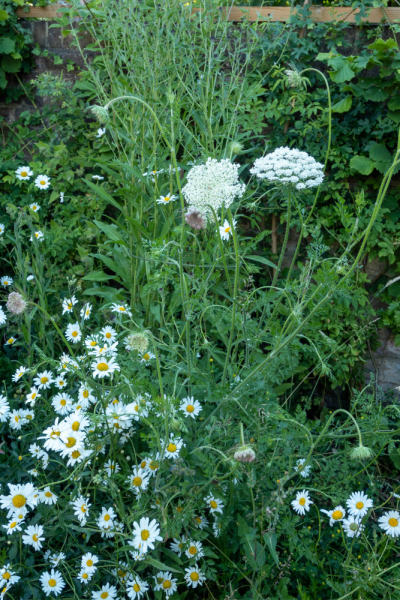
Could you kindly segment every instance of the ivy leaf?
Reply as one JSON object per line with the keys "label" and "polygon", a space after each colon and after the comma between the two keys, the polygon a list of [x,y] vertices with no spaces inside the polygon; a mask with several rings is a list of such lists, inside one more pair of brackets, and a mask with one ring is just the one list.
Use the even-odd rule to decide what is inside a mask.
{"label": "ivy leaf", "polygon": [[350,167],[355,170],[364,175],[368,175],[371,174],[375,166],[374,162],[370,159],[364,156],[356,155],[350,161]]}
{"label": "ivy leaf", "polygon": [[338,102],[332,106],[332,112],[341,113],[343,113],[349,111],[352,105],[352,97],[350,96],[346,96],[346,97]]}
{"label": "ivy leaf", "polygon": [[15,41],[9,38],[5,37],[3,37],[0,41],[0,53],[3,54],[10,54],[14,52],[15,50]]}

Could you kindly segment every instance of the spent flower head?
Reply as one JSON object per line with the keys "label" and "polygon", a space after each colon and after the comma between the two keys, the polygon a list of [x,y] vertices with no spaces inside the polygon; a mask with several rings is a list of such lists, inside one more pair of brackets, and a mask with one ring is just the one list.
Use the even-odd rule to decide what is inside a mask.
{"label": "spent flower head", "polygon": [[10,312],[16,315],[22,314],[27,308],[27,304],[22,295],[16,292],[13,292],[9,294],[7,301],[7,307]]}

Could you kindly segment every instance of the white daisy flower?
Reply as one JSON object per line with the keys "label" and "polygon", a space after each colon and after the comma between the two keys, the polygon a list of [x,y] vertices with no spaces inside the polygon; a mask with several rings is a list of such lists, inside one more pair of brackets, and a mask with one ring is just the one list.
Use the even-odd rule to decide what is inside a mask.
{"label": "white daisy flower", "polygon": [[83,496],[79,496],[77,499],[70,503],[73,508],[75,516],[77,516],[80,521],[85,523],[89,515],[89,508],[91,505],[88,498],[84,498]]}
{"label": "white daisy flower", "polygon": [[125,584],[130,580],[132,579],[132,575],[129,572],[129,564],[123,561],[120,561],[117,568],[114,572],[116,578],[119,579],[120,583]]}
{"label": "white daisy flower", "polygon": [[60,572],[56,570],[52,569],[50,573],[48,572],[43,573],[40,577],[40,581],[42,585],[42,589],[48,597],[51,593],[53,596],[57,596],[62,593],[63,588],[65,587],[65,583]]}
{"label": "white daisy flower", "polygon": [[10,405],[9,407],[8,399],[4,396],[0,394],[0,422],[5,422],[7,421],[10,410]]}
{"label": "white daisy flower", "polygon": [[130,600],[134,600],[139,599],[148,591],[149,587],[147,583],[140,579],[137,575],[131,580],[127,582],[126,588],[126,592]]}
{"label": "white daisy flower", "polygon": [[82,432],[89,427],[90,423],[89,419],[83,411],[77,410],[62,421],[61,426],[62,431],[61,436],[70,435],[70,433]]}
{"label": "white daisy flower", "polygon": [[27,527],[25,531],[24,535],[22,535],[22,540],[25,545],[31,545],[37,551],[42,548],[42,542],[46,539],[43,535],[44,531],[43,527],[40,525],[32,525]]}
{"label": "white daisy flower", "polygon": [[67,381],[65,377],[63,376],[59,376],[55,378],[54,382],[55,386],[59,389],[63,389],[66,387],[67,383]]}
{"label": "white daisy flower", "polygon": [[65,298],[62,302],[62,304],[63,314],[67,313],[71,313],[73,310],[74,305],[77,304],[78,300],[73,296],[70,298]]}
{"label": "white daisy flower", "polygon": [[195,524],[198,528],[202,530],[204,529],[209,525],[209,521],[203,516],[198,516],[194,518]]}
{"label": "white daisy flower", "polygon": [[202,408],[200,403],[192,397],[183,398],[179,408],[184,413],[186,417],[192,417],[194,420],[196,416],[198,416]]}
{"label": "white daisy flower", "polygon": [[7,276],[2,276],[0,280],[0,284],[5,288],[6,288],[12,285],[13,281],[13,280],[11,277]]}
{"label": "white daisy flower", "polygon": [[60,203],[63,203],[64,202],[64,198],[65,192],[60,192]]}
{"label": "white daisy flower", "polygon": [[105,179],[103,178],[105,177],[97,175],[93,175],[92,178],[93,179],[100,181]]}
{"label": "white daisy flower", "polygon": [[78,391],[78,400],[80,405],[85,409],[88,407],[90,402],[92,402],[92,403],[96,402],[96,397],[92,395],[92,390],[83,383],[80,387]]}
{"label": "white daisy flower", "polygon": [[39,475],[39,473],[37,469],[35,467],[34,469],[28,470],[28,474],[29,473],[34,477],[38,477]]}
{"label": "white daisy flower", "polygon": [[[136,551],[129,551],[133,559],[137,562],[139,562],[145,559],[146,557],[146,555],[139,551],[135,550]],[[133,541],[128,541],[128,543],[129,545],[133,546]]]}
{"label": "white daisy flower", "polygon": [[101,378],[111,376],[115,371],[119,371],[120,369],[119,365],[116,363],[114,357],[99,357],[92,363],[93,375],[94,378],[98,377]]}
{"label": "white daisy flower", "polygon": [[128,307],[124,304],[118,304],[114,303],[112,307],[112,312],[114,312],[118,313],[122,315],[131,317],[133,315],[132,314]]}
{"label": "white daisy flower", "polygon": [[90,303],[86,303],[80,312],[80,316],[85,320],[89,319],[92,310],[92,306]]}
{"label": "white daisy flower", "polygon": [[107,583],[108,584],[103,585],[99,591],[96,591],[92,592],[92,600],[114,600],[117,596],[117,589],[113,586]]}
{"label": "white daisy flower", "polygon": [[31,483],[25,484],[16,484],[18,485],[8,484],[10,492],[9,496],[0,495],[0,504],[1,508],[8,510],[7,518],[17,514],[21,511],[27,510],[29,506],[31,509],[35,507],[37,503],[37,491]]}
{"label": "white daisy flower", "polygon": [[[229,241],[229,238],[232,233],[232,228],[229,222],[225,219],[223,226],[219,226],[219,230],[221,238],[224,241]],[[234,228],[235,228],[237,221],[233,219],[233,224]]]}
{"label": "white daisy flower", "polygon": [[101,138],[106,132],[106,128],[98,128],[97,133],[95,136],[97,138]]}
{"label": "white daisy flower", "polygon": [[60,441],[61,429],[59,423],[59,417],[57,417],[54,424],[43,431],[44,435],[39,437],[38,439],[45,439],[44,448],[48,450],[53,450],[58,451],[62,445]]}
{"label": "white daisy flower", "polygon": [[304,467],[305,459],[301,459],[297,460],[296,465],[294,468],[297,472],[298,471],[303,478],[307,478],[309,476],[312,469],[311,464],[308,464],[308,465]]}
{"label": "white daisy flower", "polygon": [[5,345],[9,345],[10,346],[14,344],[17,339],[18,338],[11,337],[10,338],[6,340]]}
{"label": "white daisy flower", "polygon": [[394,538],[400,536],[400,512],[391,510],[387,512],[382,516],[378,519],[378,523],[381,529],[382,529],[390,536]]}
{"label": "white daisy flower", "polygon": [[204,497],[204,500],[207,504],[209,508],[211,513],[218,513],[223,514],[224,503],[220,499],[215,497],[211,492],[207,497]]}
{"label": "white daisy flower", "polygon": [[21,515],[17,515],[13,516],[8,524],[2,526],[6,531],[6,535],[10,535],[17,531],[21,531],[21,527],[24,523],[24,519],[25,515],[23,514],[19,514]]}
{"label": "white daisy flower", "polygon": [[[85,448],[84,444],[86,437],[85,433],[81,431],[73,432],[69,430],[60,433],[60,447],[59,445],[58,450],[63,457],[70,457],[72,453],[78,450],[83,452]],[[79,458],[80,455],[76,454],[75,458]]]}
{"label": "white daisy flower", "polygon": [[55,565],[56,566],[66,559],[66,555],[62,552],[58,552],[60,553],[54,553],[50,558],[50,563]]}
{"label": "white daisy flower", "polygon": [[52,492],[49,486],[46,486],[44,489],[39,491],[38,494],[38,498],[39,502],[45,503],[47,505],[52,505],[57,503],[58,497],[57,495]]}
{"label": "white daisy flower", "polygon": [[180,437],[171,436],[165,450],[165,455],[168,459],[169,458],[177,459],[179,456],[180,449],[185,446],[185,445],[183,441]]}
{"label": "white daisy flower", "polygon": [[28,167],[23,166],[18,168],[15,172],[16,176],[19,180],[29,180],[32,175],[33,175],[33,171]]}
{"label": "white daisy flower", "polygon": [[96,521],[99,527],[99,528],[106,527],[112,525],[117,516],[113,508],[111,507],[107,510],[104,506],[101,513]]}
{"label": "white daisy flower", "polygon": [[186,556],[190,559],[194,559],[195,558],[196,560],[200,558],[204,555],[201,542],[197,541],[190,541],[187,548],[185,551]]}
{"label": "white daisy flower", "polygon": [[33,381],[38,390],[45,389],[49,389],[51,385],[54,381],[52,373],[49,371],[42,371],[44,372],[37,373],[37,374]]}
{"label": "white daisy flower", "polygon": [[154,541],[162,541],[162,537],[159,536],[160,531],[158,523],[153,518],[152,522],[148,517],[142,517],[139,523],[135,522],[133,524],[134,533],[133,546],[144,554],[150,549],[154,550]]}
{"label": "white daisy flower", "polygon": [[146,461],[146,470],[150,475],[154,475],[155,476],[160,466],[160,461],[159,463],[160,455],[158,452],[155,457],[156,458],[149,458],[145,459]]}
{"label": "white daisy flower", "polygon": [[104,464],[104,468],[107,473],[108,477],[117,473],[121,470],[120,467],[116,461],[113,461],[109,460]]}
{"label": "white daisy flower", "polygon": [[[37,239],[35,240],[42,241],[44,238],[44,234],[39,230],[34,232],[34,237]],[[31,241],[33,241],[33,237],[31,235],[30,240]]]}
{"label": "white daisy flower", "polygon": [[330,519],[330,523],[329,521],[330,526],[332,526],[336,523],[343,520],[345,518],[346,514],[345,510],[342,506],[338,506],[333,509],[334,510],[328,511],[324,509],[321,509],[321,512],[327,514]]}
{"label": "white daisy flower", "polygon": [[39,188],[40,189],[47,189],[50,185],[50,179],[48,176],[44,175],[39,175],[35,180],[35,186]]}
{"label": "white daisy flower", "polygon": [[112,343],[116,340],[117,336],[117,332],[110,326],[106,326],[100,330],[100,334],[103,336],[103,340],[107,342],[108,343]]}
{"label": "white daisy flower", "polygon": [[34,458],[35,456],[38,458],[40,457],[43,451],[42,448],[35,443],[33,444],[31,444],[29,448],[29,452]]}
{"label": "white daisy flower", "polygon": [[176,195],[168,195],[166,196],[160,196],[160,198],[156,200],[157,203],[164,204],[168,204],[171,202],[175,201],[177,197]]}
{"label": "white daisy flower", "polygon": [[195,588],[199,585],[203,584],[206,578],[199,568],[197,563],[193,566],[185,569],[185,574],[184,578],[189,588],[190,587]]}
{"label": "white daisy flower", "polygon": [[67,340],[74,343],[78,343],[81,339],[82,338],[82,334],[78,323],[73,323],[75,324],[69,324],[65,332],[65,336]]}
{"label": "white daisy flower", "polygon": [[132,475],[129,476],[126,481],[129,485],[129,489],[133,491],[136,495],[140,496],[141,492],[146,490],[148,486],[150,479],[150,475],[140,467],[134,467]]}
{"label": "white daisy flower", "polygon": [[12,381],[14,382],[18,382],[21,378],[28,370],[26,367],[19,367],[16,371],[12,377]]}
{"label": "white daisy flower", "polygon": [[15,574],[12,570],[10,564],[6,564],[1,568],[0,573],[0,580],[5,581],[10,585],[19,581],[20,577],[16,575]]}
{"label": "white daisy flower", "polygon": [[182,535],[182,539],[180,540],[175,538],[174,537],[170,547],[173,552],[175,552],[180,558],[186,541],[187,540],[185,535]]}
{"label": "white daisy flower", "polygon": [[150,352],[145,352],[141,357],[140,363],[143,364],[145,364],[147,366],[150,364],[151,360],[155,359],[155,354],[154,354]]}
{"label": "white daisy flower", "polygon": [[0,236],[4,234],[5,230],[5,228],[4,224],[0,223]]}
{"label": "white daisy flower", "polygon": [[218,538],[220,536],[222,528],[222,523],[218,522],[219,521],[214,521],[214,522],[212,525],[214,537]]}
{"label": "white daisy flower", "polygon": [[368,511],[373,505],[373,501],[363,492],[354,492],[346,502],[350,515],[360,518],[360,519],[366,515]]}
{"label": "white daisy flower", "polygon": [[83,568],[82,568],[80,572],[78,573],[77,578],[81,583],[86,584],[92,579],[94,572],[89,571]]}
{"label": "white daisy flower", "polygon": [[165,592],[166,596],[170,596],[177,591],[177,579],[173,579],[172,573],[168,572],[160,572],[153,578],[156,580],[155,591],[160,591],[161,590]]}
{"label": "white daisy flower", "polygon": [[[75,448],[70,451],[69,451],[67,455],[68,457],[67,466],[75,466],[75,465],[80,463],[92,455],[90,450],[85,450],[83,447],[79,446],[79,448]],[[67,456],[66,455],[67,454],[63,453],[63,457]]]}
{"label": "white daisy flower", "polygon": [[35,279],[34,275],[30,275],[27,277],[27,281],[30,282],[35,280]]}
{"label": "white daisy flower", "polygon": [[29,205],[31,209],[35,212],[38,212],[40,209],[41,208],[39,204],[35,202]]}
{"label": "white daisy flower", "polygon": [[313,502],[310,500],[308,492],[305,490],[302,491],[297,493],[295,499],[291,503],[294,509],[298,514],[305,515],[305,512],[309,512],[310,506]]}
{"label": "white daisy flower", "polygon": [[22,426],[27,423],[26,422],[22,409],[18,409],[20,410],[14,410],[10,412],[9,419],[9,425],[12,429],[16,430],[20,430]]}
{"label": "white daisy flower", "polygon": [[89,552],[85,554],[84,554],[81,559],[81,563],[82,569],[84,569],[89,572],[95,572],[97,569],[96,565],[99,561],[99,560],[98,556]]}
{"label": "white daisy flower", "polygon": [[7,320],[7,317],[3,310],[1,306],[0,307],[0,326],[5,324]]}
{"label": "white daisy flower", "polygon": [[359,537],[364,529],[364,525],[361,524],[360,518],[349,515],[348,518],[342,521],[343,530],[346,532],[347,536],[351,538],[355,537]]}

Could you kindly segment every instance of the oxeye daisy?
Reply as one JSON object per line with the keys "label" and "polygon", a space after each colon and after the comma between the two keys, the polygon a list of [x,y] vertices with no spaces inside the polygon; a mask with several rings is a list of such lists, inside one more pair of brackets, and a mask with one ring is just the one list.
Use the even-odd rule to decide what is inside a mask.
{"label": "oxeye daisy", "polygon": [[89,552],[85,554],[84,554],[81,559],[81,563],[82,569],[84,569],[91,572],[95,572],[97,568],[96,565],[97,564],[99,560],[98,556]]}
{"label": "oxeye daisy", "polygon": [[347,519],[342,520],[343,529],[346,533],[348,537],[352,538],[355,537],[359,537],[364,529],[364,525],[361,524],[360,518],[350,515]]}
{"label": "oxeye daisy", "polygon": [[37,240],[40,241],[42,241],[44,238],[44,234],[39,230],[34,232],[34,236],[33,236],[30,237],[30,241],[33,241],[33,237]]}
{"label": "oxeye daisy", "polygon": [[104,464],[104,468],[108,476],[109,476],[113,475],[117,473],[121,470],[120,467],[116,461],[109,460]]}
{"label": "oxeye daisy", "polygon": [[208,526],[209,522],[204,516],[198,516],[194,518],[195,524],[199,529],[204,529]]}
{"label": "oxeye daisy", "polygon": [[220,536],[222,528],[222,523],[215,521],[212,525],[214,537],[216,537],[216,538]]}
{"label": "oxeye daisy", "polygon": [[49,486],[46,486],[44,489],[39,491],[38,496],[39,502],[46,503],[44,504],[51,505],[56,504],[58,499],[58,496],[52,492]]}
{"label": "oxeye daisy", "polygon": [[115,599],[117,595],[117,591],[115,587],[107,583],[107,584],[103,585],[99,591],[93,592],[92,593],[92,600],[115,600]]}
{"label": "oxeye daisy", "polygon": [[140,361],[141,364],[145,364],[147,366],[150,364],[151,360],[155,359],[155,354],[154,354],[150,352],[147,352],[140,356],[141,360]]}
{"label": "oxeye daisy", "polygon": [[54,382],[55,386],[59,389],[64,389],[66,386],[67,382],[66,378],[62,376],[59,376],[55,378]]}
{"label": "oxeye daisy", "polygon": [[139,496],[141,492],[147,489],[150,479],[149,474],[141,468],[134,467],[132,474],[126,480],[129,485],[129,487],[135,494]]}
{"label": "oxeye daisy", "polygon": [[29,205],[29,206],[34,212],[38,212],[40,209],[41,208],[39,204],[35,202]]}
{"label": "oxeye daisy", "polygon": [[161,197],[157,199],[156,202],[160,204],[168,204],[171,202],[175,201],[177,197],[176,195],[168,195],[166,196],[159,196]]}
{"label": "oxeye daisy", "polygon": [[9,345],[10,346],[14,344],[17,338],[11,337],[10,338],[6,340],[5,345]]}
{"label": "oxeye daisy", "polygon": [[60,553],[55,553],[51,555],[50,559],[50,563],[55,565],[56,566],[65,560],[66,556],[63,552],[58,552]]}
{"label": "oxeye daisy", "polygon": [[44,372],[37,373],[37,375],[34,379],[33,381],[35,385],[39,390],[44,389],[49,389],[51,385],[54,381],[52,373],[49,371],[42,371]]}
{"label": "oxeye daisy", "polygon": [[4,234],[5,230],[5,228],[4,224],[0,223],[0,236]]}
{"label": "oxeye daisy", "polygon": [[94,572],[95,571],[91,571],[84,569],[86,568],[82,568],[80,572],[78,573],[77,578],[81,583],[86,584],[92,579]]}
{"label": "oxeye daisy", "polygon": [[117,337],[117,332],[110,326],[105,326],[100,330],[100,334],[102,335],[104,341],[111,343],[115,341]]}
{"label": "oxeye daisy", "polygon": [[310,464],[304,467],[305,459],[301,459],[297,460],[296,465],[294,469],[299,472],[302,477],[307,478],[310,474],[312,468]]}
{"label": "oxeye daisy", "polygon": [[65,586],[65,583],[60,572],[52,569],[50,573],[48,572],[43,573],[40,577],[40,581],[42,586],[42,590],[44,591],[47,596],[51,594],[57,597],[62,591]]}
{"label": "oxeye daisy", "polygon": [[87,408],[89,404],[89,402],[95,402],[96,400],[95,396],[93,396],[92,392],[93,391],[84,384],[81,384],[81,385],[78,391],[79,401],[82,404],[83,408]]}
{"label": "oxeye daisy", "polygon": [[126,592],[130,600],[134,600],[139,599],[148,591],[149,587],[147,583],[140,579],[137,575],[131,580],[127,582],[126,588]]}
{"label": "oxeye daisy", "polygon": [[6,531],[6,535],[11,535],[15,532],[17,531],[21,531],[21,526],[22,524],[23,526],[25,514],[20,514],[22,515],[17,515],[13,516],[8,524],[2,526]]}
{"label": "oxeye daisy", "polygon": [[224,504],[221,500],[210,493],[207,497],[204,498],[204,500],[207,504],[209,508],[211,513],[218,513],[222,514],[223,512]]}
{"label": "oxeye daisy", "polygon": [[[139,562],[145,559],[146,557],[147,556],[139,551],[135,550],[133,551],[129,551],[133,559],[137,562]],[[131,540],[127,543],[132,546],[133,546],[133,541]]]}
{"label": "oxeye daisy", "polygon": [[184,444],[183,440],[179,437],[171,436],[167,445],[166,444],[165,452],[165,456],[168,458],[178,459],[180,450]]}
{"label": "oxeye daisy", "polygon": [[365,516],[370,508],[374,505],[372,499],[369,499],[367,495],[362,492],[353,492],[350,496],[346,503],[350,514],[355,517],[361,518]]}
{"label": "oxeye daisy", "polygon": [[19,367],[16,371],[12,377],[12,381],[14,382],[18,382],[21,378],[28,370],[26,367]]}
{"label": "oxeye daisy", "polygon": [[191,541],[188,545],[186,550],[185,551],[186,556],[190,559],[194,559],[195,558],[196,560],[200,558],[204,555],[201,542],[197,541]]}
{"label": "oxeye daisy", "polygon": [[80,316],[85,320],[89,319],[90,315],[91,315],[92,307],[90,303],[86,303],[80,312]]}
{"label": "oxeye daisy", "polygon": [[90,425],[90,421],[84,412],[80,410],[77,410],[66,418],[63,421],[61,425],[62,429],[62,435],[69,435],[70,432],[81,432],[85,430]]}
{"label": "oxeye daisy", "polygon": [[131,317],[132,315],[131,311],[129,309],[125,304],[118,304],[114,303],[112,307],[112,312],[114,312],[127,316]]}
{"label": "oxeye daisy", "polygon": [[382,516],[378,519],[378,523],[381,529],[382,529],[390,536],[394,538],[400,536],[400,512],[391,510],[387,512]]}
{"label": "oxeye daisy", "polygon": [[332,526],[336,523],[343,520],[345,518],[346,514],[345,510],[342,506],[338,506],[333,509],[334,510],[328,511],[324,509],[321,509],[321,512],[326,513],[330,519],[330,526]]}
{"label": "oxeye daisy", "polygon": [[8,585],[12,585],[14,583],[18,582],[21,578],[15,574],[12,570],[10,564],[6,564],[1,568],[0,573],[0,579],[4,582],[2,583],[7,582]]}
{"label": "oxeye daisy", "polygon": [[72,312],[73,310],[74,305],[78,302],[74,295],[70,298],[65,298],[62,302],[62,304],[63,314]]}
{"label": "oxeye daisy", "polygon": [[302,491],[297,493],[295,499],[291,503],[293,508],[298,514],[305,515],[305,512],[309,512],[310,506],[313,502],[310,500],[308,492],[305,490]]}
{"label": "oxeye daisy", "polygon": [[87,518],[89,515],[89,508],[91,505],[88,498],[84,498],[83,496],[79,496],[76,500],[71,503],[75,514],[81,522],[86,522]]}
{"label": "oxeye daisy", "polygon": [[116,578],[119,579],[120,583],[125,584],[132,578],[132,576],[129,572],[129,567],[128,563],[121,561],[120,561],[118,566],[116,570],[114,571],[115,575]]}
{"label": "oxeye daisy", "polygon": [[197,564],[193,566],[185,569],[185,575],[184,577],[188,587],[196,588],[198,585],[202,585],[206,578],[199,568]]}
{"label": "oxeye daisy", "polygon": [[12,285],[13,281],[13,280],[11,277],[7,276],[2,276],[0,280],[0,284],[5,288],[6,288]]}
{"label": "oxeye daisy", "polygon": [[0,422],[6,422],[10,411],[10,407],[8,401],[6,397],[0,394]]}
{"label": "oxeye daisy", "polygon": [[37,389],[36,387],[32,387],[30,391],[26,396],[26,403],[32,405],[32,407],[35,403],[37,399],[41,397],[41,394],[39,394]]}
{"label": "oxeye daisy", "polygon": [[154,459],[150,458],[146,459],[146,470],[149,474],[150,475],[156,475],[157,472],[160,466],[160,464],[159,460],[160,456],[158,452]]}
{"label": "oxeye daisy", "polygon": [[48,176],[44,175],[39,175],[35,180],[35,186],[39,188],[40,189],[47,189],[50,185],[50,179]]}
{"label": "oxeye daisy", "polygon": [[22,426],[26,423],[22,409],[18,409],[20,410],[14,410],[10,413],[9,418],[9,425],[12,429],[19,430],[20,430]]}
{"label": "oxeye daisy", "polygon": [[27,510],[28,507],[33,508],[37,505],[37,491],[31,483],[25,484],[16,484],[18,485],[8,484],[10,492],[9,496],[1,495],[0,498],[0,502],[1,508],[8,510],[8,517],[19,513],[19,511]]}
{"label": "oxeye daisy", "polygon": [[177,591],[177,579],[173,578],[172,573],[168,572],[162,572],[158,573],[156,577],[156,581],[162,578],[162,582],[155,586],[156,591],[162,590],[161,591],[165,592],[166,596],[169,596],[173,594]]}
{"label": "oxeye daisy", "polygon": [[65,336],[67,340],[73,343],[77,343],[81,340],[82,334],[78,323],[73,323],[75,324],[69,324],[65,332]]}
{"label": "oxeye daisy", "polygon": [[32,525],[27,527],[23,536],[22,535],[22,540],[25,545],[31,545],[37,551],[42,548],[42,543],[46,537],[42,537],[44,532],[43,527],[39,525]]}
{"label": "oxeye daisy", "polygon": [[106,527],[112,525],[117,516],[113,508],[111,506],[108,510],[104,507],[103,506],[102,511],[97,520],[97,523],[100,528],[106,526]]}
{"label": "oxeye daisy", "polygon": [[97,175],[93,175],[92,178],[93,179],[97,180],[98,181],[104,180],[104,177],[102,176]]}
{"label": "oxeye daisy", "polygon": [[[225,219],[223,226],[219,226],[219,230],[220,234],[222,240],[227,241],[228,241],[230,236],[232,233],[232,228],[229,222]],[[233,220],[233,225],[235,228],[236,224],[236,220]]]}
{"label": "oxeye daisy", "polygon": [[55,422],[51,427],[44,430],[43,433],[44,435],[39,437],[39,439],[45,439],[44,448],[50,450],[58,450],[62,445],[60,441],[61,429],[59,423],[59,418],[58,416]]}
{"label": "oxeye daisy", "polygon": [[199,414],[202,409],[201,404],[196,400],[192,397],[183,398],[179,408],[184,413],[186,417],[191,417],[194,419]]}
{"label": "oxeye daisy", "polygon": [[0,307],[0,326],[5,324],[7,320],[7,317],[3,310],[1,306]]}
{"label": "oxeye daisy", "polygon": [[135,548],[145,554],[150,549],[154,550],[154,541],[162,541],[162,537],[159,535],[160,531],[158,523],[153,518],[152,522],[148,517],[142,517],[139,523],[135,522],[133,524],[134,533],[133,544]]}
{"label": "oxeye daisy", "polygon": [[99,357],[92,363],[93,375],[94,378],[98,377],[101,378],[112,375],[115,371],[119,371],[120,369],[119,365],[115,361],[114,357]]}
{"label": "oxeye daisy", "polygon": [[174,538],[173,537],[173,541],[171,544],[171,550],[176,553],[180,557],[182,553],[186,540],[186,536],[183,535],[181,540]]}
{"label": "oxeye daisy", "polygon": [[18,168],[15,172],[16,176],[19,180],[29,180],[32,175],[33,175],[33,171],[28,167],[23,166]]}

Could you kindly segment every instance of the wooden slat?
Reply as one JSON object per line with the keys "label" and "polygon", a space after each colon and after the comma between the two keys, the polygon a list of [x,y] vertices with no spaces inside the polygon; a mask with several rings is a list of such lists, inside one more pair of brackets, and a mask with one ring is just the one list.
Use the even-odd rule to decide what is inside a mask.
{"label": "wooden slat", "polygon": [[[272,21],[288,21],[293,11],[290,7],[233,7],[229,9],[223,9],[229,11],[228,17],[230,21],[240,21],[244,15],[249,21],[255,22],[261,17],[268,18]],[[359,10],[353,10],[348,7],[335,7],[311,6],[311,19],[316,22],[344,21],[354,23],[356,14]],[[400,8],[375,8],[370,10],[368,17],[365,17],[361,20],[371,23],[379,23],[386,20],[393,22],[400,19]],[[40,18],[51,19],[56,17],[58,8],[57,4],[41,7],[31,7],[29,12],[24,12],[22,8],[17,9],[17,15],[22,18]],[[193,9],[196,12],[200,9]]]}

